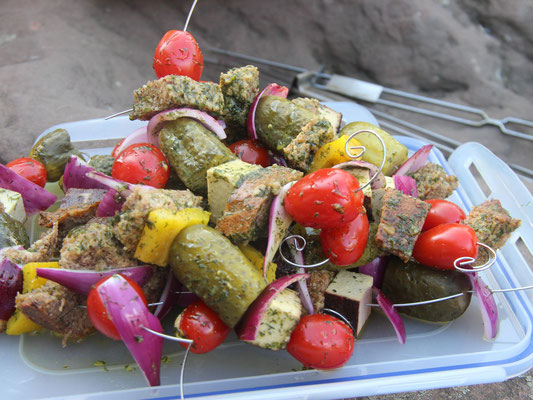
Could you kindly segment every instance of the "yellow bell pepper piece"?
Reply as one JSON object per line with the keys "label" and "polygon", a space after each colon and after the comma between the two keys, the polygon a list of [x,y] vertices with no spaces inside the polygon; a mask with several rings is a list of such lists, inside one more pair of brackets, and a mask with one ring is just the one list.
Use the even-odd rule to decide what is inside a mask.
{"label": "yellow bell pepper piece", "polygon": [[[360,121],[350,123],[341,130],[341,134],[348,136],[357,131],[366,130],[374,131],[384,142],[386,149],[386,158],[382,172],[387,176],[391,176],[396,170],[402,164],[408,159],[408,151],[407,147],[399,142],[387,132],[372,124]],[[368,132],[360,132],[356,137],[359,142],[366,147],[362,160],[368,162],[380,167],[383,157],[383,149],[380,141],[372,134]]]}
{"label": "yellow bell pepper piece", "polygon": [[[44,285],[48,281],[45,279],[37,276],[36,269],[39,268],[59,268],[58,262],[35,262],[33,263],[29,263],[23,266],[23,293],[27,293]],[[32,321],[19,310],[17,309],[13,315],[8,320],[6,328],[6,334],[11,335],[19,335],[25,333],[42,330],[42,327]]]}
{"label": "yellow bell pepper piece", "polygon": [[164,209],[157,209],[150,212],[146,222],[139,242],[135,252],[134,257],[144,262],[164,267],[168,265],[169,251],[173,241],[182,229],[190,225],[203,224],[207,226],[211,213],[198,208],[188,208],[175,212]]}
{"label": "yellow bell pepper piece", "polygon": [[[252,263],[258,270],[262,272],[263,268],[264,261],[264,257],[262,253],[250,245],[248,244],[242,244],[238,246],[241,251]],[[267,274],[267,280],[270,284],[274,279],[275,281],[275,276],[277,268],[277,264],[272,262],[268,265]]]}
{"label": "yellow bell pepper piece", "polygon": [[[346,144],[348,137],[343,135],[337,139],[324,145],[315,153],[309,172],[311,172],[325,168],[329,168],[337,164],[353,160],[353,158],[348,155],[345,150]],[[350,147],[355,146],[359,146],[361,145],[354,137],[350,141]],[[351,150],[351,154],[357,155],[360,152],[357,149]],[[361,160],[361,157],[360,157],[354,159]]]}

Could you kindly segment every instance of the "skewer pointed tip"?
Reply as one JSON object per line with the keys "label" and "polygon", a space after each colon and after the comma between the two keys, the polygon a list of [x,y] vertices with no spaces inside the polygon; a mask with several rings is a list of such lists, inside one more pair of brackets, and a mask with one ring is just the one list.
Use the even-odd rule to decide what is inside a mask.
{"label": "skewer pointed tip", "polygon": [[128,109],[108,116],[104,118],[104,120],[108,120],[115,117],[127,114],[133,111],[133,109]]}

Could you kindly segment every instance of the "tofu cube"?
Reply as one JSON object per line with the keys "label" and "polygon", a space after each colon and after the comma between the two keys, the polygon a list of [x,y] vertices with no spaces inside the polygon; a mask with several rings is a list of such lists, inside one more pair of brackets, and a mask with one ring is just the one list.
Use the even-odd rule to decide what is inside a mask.
{"label": "tofu cube", "polygon": [[0,204],[1,202],[5,212],[13,218],[23,223],[25,222],[26,218],[26,214],[24,205],[22,197],[20,193],[14,192],[6,189],[0,188]]}
{"label": "tofu cube", "polygon": [[208,169],[207,174],[208,198],[210,209],[212,213],[212,219],[216,222],[222,215],[228,201],[229,196],[242,180],[242,178],[251,172],[261,169],[261,166],[247,163],[237,159]]}
{"label": "tofu cube", "polygon": [[251,343],[260,347],[275,350],[284,349],[289,341],[292,332],[298,323],[302,315],[303,309],[300,299],[297,293],[290,289],[284,289],[270,303],[260,323],[257,335],[256,340]]}

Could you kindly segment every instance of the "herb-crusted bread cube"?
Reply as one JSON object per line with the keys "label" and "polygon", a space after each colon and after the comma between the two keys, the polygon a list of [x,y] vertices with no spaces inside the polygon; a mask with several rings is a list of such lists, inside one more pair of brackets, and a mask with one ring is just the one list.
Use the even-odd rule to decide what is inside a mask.
{"label": "herb-crusted bread cube", "polygon": [[232,192],[228,199],[223,215],[218,220],[216,228],[235,243],[240,244],[255,240],[266,235],[270,208],[273,198],[285,184],[299,179],[303,174],[298,171],[288,168],[275,165],[269,167],[256,170],[245,176],[241,185]]}
{"label": "herb-crusted bread cube", "polygon": [[434,163],[428,162],[428,163],[410,175],[416,182],[417,186],[418,196],[421,200],[432,199],[444,199],[450,196],[458,186],[458,180],[456,176],[452,175],[448,175],[442,166]]}
{"label": "herb-crusted bread cube", "polygon": [[499,200],[488,200],[483,203],[474,207],[462,223],[471,227],[476,233],[479,242],[481,242],[495,249],[501,248],[505,243],[513,231],[520,227],[521,220],[512,218],[507,210],[502,207]]}
{"label": "herb-crusted bread cube", "polygon": [[157,80],[150,81],[134,92],[134,99],[133,110],[130,115],[130,119],[148,120],[156,114],[162,111],[174,108],[183,107],[188,107],[200,110],[219,118],[223,116],[224,112],[224,100],[220,86],[212,82],[198,82],[186,76],[168,75]]}
{"label": "herb-crusted bread cube", "polygon": [[395,189],[388,188],[383,190],[383,200],[381,210],[380,220],[375,238],[376,244],[382,249],[399,257],[405,262],[409,261],[417,238],[420,233],[426,217],[431,207],[431,205],[414,197],[406,195]]}
{"label": "herb-crusted bread cube", "polygon": [[229,71],[220,75],[220,87],[224,96],[225,112],[224,120],[227,126],[227,132],[230,138],[234,139],[245,134],[246,123],[249,109],[259,91],[259,72],[256,66],[249,65],[243,67],[230,69]]}

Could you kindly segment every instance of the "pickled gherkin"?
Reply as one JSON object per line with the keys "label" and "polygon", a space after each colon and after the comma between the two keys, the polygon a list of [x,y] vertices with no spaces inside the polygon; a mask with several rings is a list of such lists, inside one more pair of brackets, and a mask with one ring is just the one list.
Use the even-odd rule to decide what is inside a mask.
{"label": "pickled gherkin", "polygon": [[90,159],[88,164],[94,168],[98,171],[110,176],[112,175],[112,169],[115,158],[110,155],[93,155]]}
{"label": "pickled gherkin", "polygon": [[461,293],[465,294],[456,298],[424,305],[420,305],[409,307],[399,307],[397,311],[408,316],[425,321],[443,323],[456,319],[464,313],[470,304],[471,295],[468,291],[472,290],[470,280],[466,274],[458,271],[446,271],[428,267],[415,262],[404,263],[398,258],[392,256],[385,273],[382,288],[383,293],[395,304],[417,302],[440,298]]}
{"label": "pickled gherkin", "polygon": [[180,118],[166,124],[161,131],[159,135],[159,144],[172,169],[176,172],[181,181],[193,192],[205,195],[207,192],[207,170],[212,167],[217,166],[226,162],[236,159],[236,157],[215,135],[196,120],[189,118]]}
{"label": "pickled gherkin", "polygon": [[255,268],[246,256],[224,236],[216,230],[207,226],[199,224],[186,227],[178,234],[171,247],[169,254],[169,263],[177,279],[198,296],[219,315],[222,320],[230,327],[234,327],[252,303],[266,286],[266,282],[259,270]]}
{"label": "pickled gherkin", "polygon": [[30,151],[30,157],[42,163],[46,169],[47,179],[48,182],[55,182],[59,180],[63,174],[66,164],[72,154],[76,155],[84,159],[80,152],[75,149],[70,140],[70,136],[65,129],[57,129],[46,134],[36,142]]}
{"label": "pickled gherkin", "polygon": [[329,121],[323,117],[284,98],[276,96],[264,96],[258,103],[255,120],[256,130],[259,137],[271,150],[276,151],[285,157],[290,167],[307,171],[313,159],[314,154],[325,144],[330,142],[336,138],[336,133]]}

